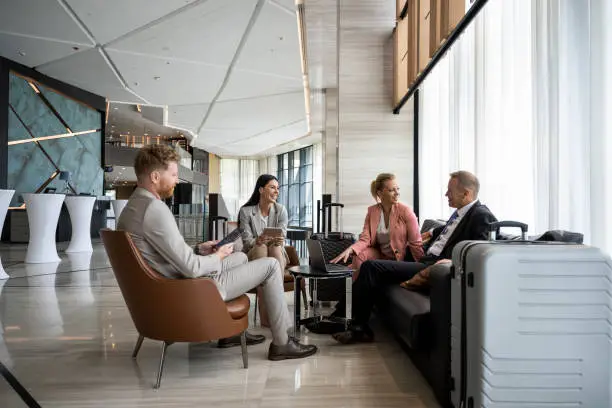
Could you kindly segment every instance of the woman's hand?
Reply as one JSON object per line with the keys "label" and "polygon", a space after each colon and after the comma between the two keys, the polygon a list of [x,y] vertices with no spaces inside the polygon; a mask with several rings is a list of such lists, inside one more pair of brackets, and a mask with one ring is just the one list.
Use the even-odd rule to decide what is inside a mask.
{"label": "woman's hand", "polygon": [[433,234],[429,231],[427,231],[421,234],[422,243],[424,244],[431,239],[432,235]]}
{"label": "woman's hand", "polygon": [[270,237],[262,235],[259,235],[256,240],[256,244],[257,246],[262,245],[267,245],[269,242],[270,241]]}
{"label": "woman's hand", "polygon": [[330,261],[332,263],[336,263],[340,262],[345,263],[347,262],[350,255],[354,253],[353,248],[349,247],[339,255],[335,258]]}
{"label": "woman's hand", "polygon": [[275,237],[270,240],[270,245],[277,246],[284,246],[284,242],[285,240],[283,236],[278,236],[280,237]]}

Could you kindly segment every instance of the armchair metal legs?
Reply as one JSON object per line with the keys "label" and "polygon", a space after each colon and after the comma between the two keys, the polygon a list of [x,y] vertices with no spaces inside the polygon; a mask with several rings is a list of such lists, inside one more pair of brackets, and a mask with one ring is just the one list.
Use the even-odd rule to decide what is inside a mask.
{"label": "armchair metal legs", "polygon": [[157,376],[157,380],[154,389],[159,389],[163,370],[165,359],[166,350],[167,348],[171,343],[163,342],[162,345],[162,349],[160,361],[159,370]]}
{"label": "armchair metal legs", "polygon": [[142,345],[144,338],[144,336],[140,335],[139,336],[133,352],[132,357],[133,359],[137,359],[136,358]]}
{"label": "armchair metal legs", "polygon": [[308,308],[308,301],[306,289],[305,287],[302,287],[301,290],[303,300],[303,304],[306,311]]}
{"label": "armchair metal legs", "polygon": [[253,325],[255,326],[257,322],[258,304],[258,299],[259,297],[256,293],[255,298],[254,312],[253,321]]}
{"label": "armchair metal legs", "polygon": [[248,367],[248,355],[246,339],[246,330],[241,333],[240,339],[241,343],[241,348],[244,368],[247,369]]}

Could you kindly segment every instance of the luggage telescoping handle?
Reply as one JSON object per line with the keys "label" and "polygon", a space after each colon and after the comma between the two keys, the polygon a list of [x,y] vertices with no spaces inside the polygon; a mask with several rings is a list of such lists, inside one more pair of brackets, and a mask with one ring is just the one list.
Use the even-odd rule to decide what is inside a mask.
{"label": "luggage telescoping handle", "polygon": [[[339,219],[340,239],[343,239],[343,218],[342,209],[344,208],[344,204],[338,203],[327,203],[323,204],[323,211],[326,211],[326,209],[329,209],[329,221],[331,226],[331,223],[332,207],[338,207],[340,212]],[[328,236],[328,230],[326,227],[325,232],[325,237],[327,240]]]}
{"label": "luggage telescoping handle", "polygon": [[217,229],[218,225],[218,221],[222,221],[223,231],[224,236],[226,235],[227,229],[227,224],[228,218],[223,216],[213,216],[212,218],[211,216],[209,222],[212,223],[212,238],[213,240],[218,239],[218,231]]}
{"label": "luggage telescoping handle", "polygon": [[496,240],[496,237],[499,232],[500,228],[505,227],[521,228],[521,239],[526,241],[527,237],[528,226],[527,224],[515,221],[500,221],[498,222],[494,222],[489,224],[489,240],[493,241]]}

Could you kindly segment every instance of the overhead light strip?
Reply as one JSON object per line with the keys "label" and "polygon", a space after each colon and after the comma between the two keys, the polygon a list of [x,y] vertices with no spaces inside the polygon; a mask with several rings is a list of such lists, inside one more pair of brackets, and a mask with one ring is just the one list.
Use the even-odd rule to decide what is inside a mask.
{"label": "overhead light strip", "polygon": [[11,141],[7,143],[9,146],[14,145],[41,141],[48,140],[72,137],[100,132],[100,129],[93,129],[85,131],[77,132],[72,132],[64,134],[55,135],[39,137],[34,138]]}
{"label": "overhead light strip", "polygon": [[297,0],[297,9],[296,9],[298,28],[298,34],[300,49],[301,64],[303,85],[304,90],[305,106],[308,134],[311,134],[311,118],[310,95],[309,78],[307,54],[306,25],[305,27],[304,0]]}

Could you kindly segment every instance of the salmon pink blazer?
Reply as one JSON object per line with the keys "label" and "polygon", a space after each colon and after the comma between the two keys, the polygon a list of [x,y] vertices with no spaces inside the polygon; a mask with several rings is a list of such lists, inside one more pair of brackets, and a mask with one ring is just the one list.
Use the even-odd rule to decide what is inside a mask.
{"label": "salmon pink blazer", "polygon": [[[424,255],[421,236],[417,218],[412,209],[406,205],[401,203],[395,203],[391,210],[389,222],[390,244],[395,256],[396,260],[403,261],[408,248],[416,262]],[[376,234],[381,217],[382,207],[380,204],[369,206],[367,212],[362,233],[360,235],[359,239],[352,247],[356,255],[358,255],[369,247],[374,247],[376,244]]]}

